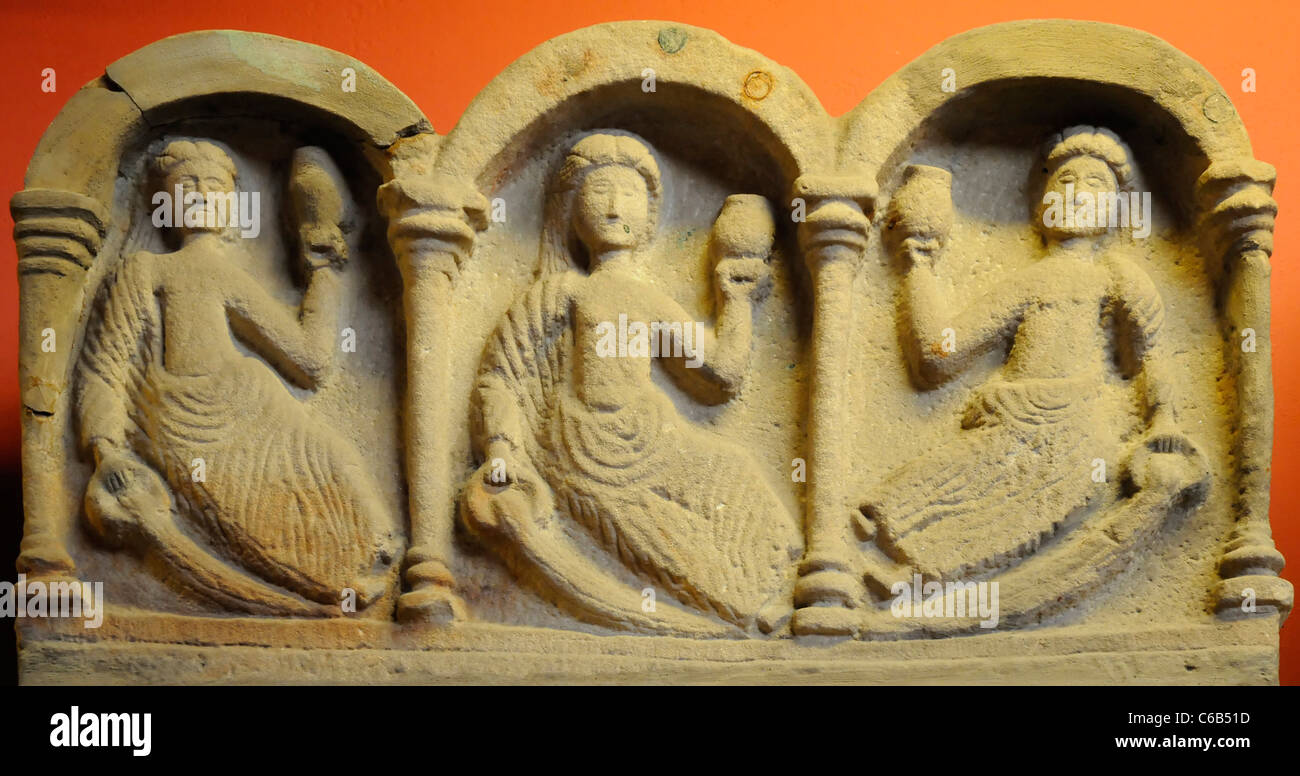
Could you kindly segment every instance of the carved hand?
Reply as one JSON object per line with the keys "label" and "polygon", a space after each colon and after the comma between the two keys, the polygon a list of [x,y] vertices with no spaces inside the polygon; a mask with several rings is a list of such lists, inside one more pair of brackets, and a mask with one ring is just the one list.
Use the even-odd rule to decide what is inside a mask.
{"label": "carved hand", "polygon": [[107,443],[101,446],[97,440],[96,453],[99,462],[87,488],[86,507],[90,525],[102,539],[115,546],[121,544],[137,531],[140,513],[145,510],[165,508],[168,498],[161,477],[130,451]]}
{"label": "carved hand", "polygon": [[1161,415],[1157,415],[1147,432],[1147,445],[1153,452],[1164,453],[1190,454],[1195,448],[1188,438],[1178,429],[1168,417]]}
{"label": "carved hand", "polygon": [[553,510],[549,489],[540,474],[525,460],[518,457],[505,442],[498,440],[490,444],[487,458],[471,478],[466,493],[466,518],[470,528],[487,533],[516,533],[516,524],[524,520],[545,521]]}
{"label": "carved hand", "polygon": [[127,490],[133,482],[136,463],[132,457],[117,449],[112,449],[99,455],[99,460],[94,477],[99,480],[107,491],[115,497],[121,497]]}
{"label": "carved hand", "polygon": [[119,444],[102,437],[97,437],[92,444],[96,463],[93,479],[99,481],[107,492],[116,498],[120,498],[132,484],[134,477],[133,473],[138,465],[138,459]]}
{"label": "carved hand", "polygon": [[747,297],[755,302],[762,301],[770,292],[772,283],[770,266],[764,260],[756,258],[725,258],[716,263],[715,274],[719,289],[726,300],[738,299]]}
{"label": "carved hand", "polygon": [[308,274],[325,267],[330,267],[340,272],[346,265],[348,258],[348,247],[341,233],[335,228],[307,225],[300,230],[301,250],[301,259]]}
{"label": "carved hand", "polygon": [[898,249],[906,261],[908,268],[921,267],[931,271],[935,270],[937,257],[940,252],[941,245],[937,238],[920,235],[911,235],[904,238]]}

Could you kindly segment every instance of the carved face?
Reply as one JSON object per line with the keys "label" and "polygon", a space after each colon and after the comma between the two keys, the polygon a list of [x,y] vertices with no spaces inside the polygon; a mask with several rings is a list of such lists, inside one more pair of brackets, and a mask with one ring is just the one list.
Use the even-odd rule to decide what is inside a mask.
{"label": "carved face", "polygon": [[633,248],[638,246],[646,233],[649,217],[649,203],[646,185],[641,175],[631,168],[611,165],[594,170],[585,177],[577,193],[573,216],[573,228],[592,256],[597,256],[604,251]]}
{"label": "carved face", "polygon": [[[210,194],[228,194],[235,191],[234,180],[223,166],[205,159],[186,159],[175,164],[168,170],[164,181],[165,191],[170,195],[175,195],[177,185],[181,190],[181,195],[184,198],[194,191],[206,197]],[[221,227],[215,224],[196,227],[186,227],[183,223],[176,226],[181,232],[198,231],[219,231]]]}
{"label": "carved face", "polygon": [[[1097,157],[1082,155],[1067,159],[1050,172],[1044,188],[1045,199],[1051,192],[1058,195],[1063,206],[1077,210],[1085,206],[1084,202],[1091,200],[1094,208],[1101,194],[1114,195],[1118,190],[1117,180],[1109,165]],[[1096,235],[1107,232],[1106,224],[1084,226],[1059,224],[1050,226],[1045,225],[1044,229],[1050,233],[1065,237]],[[1067,193],[1073,197],[1067,201]]]}

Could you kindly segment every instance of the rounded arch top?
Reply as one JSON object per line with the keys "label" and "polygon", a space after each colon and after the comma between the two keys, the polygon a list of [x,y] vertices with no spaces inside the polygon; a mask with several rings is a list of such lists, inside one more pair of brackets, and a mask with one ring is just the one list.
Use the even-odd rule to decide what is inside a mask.
{"label": "rounded arch top", "polygon": [[[408,135],[433,132],[426,119],[412,101],[379,74],[357,60],[330,49],[269,34],[228,30],[207,30],[176,35],[145,46],[108,65],[105,75],[86,85],[71,98],[45,132],[26,174],[26,187],[75,190],[107,203],[120,156],[128,147],[153,129],[186,119],[236,117],[295,118],[318,123],[364,146],[383,148]],[[343,89],[344,79],[355,76],[355,92]]]}
{"label": "rounded arch top", "polygon": [[[1158,37],[1135,29],[1105,23],[1069,20],[1036,20],[1003,23],[979,28],[942,41],[889,78],[844,117],[840,157],[841,166],[878,171],[894,151],[930,116],[982,87],[1044,79],[1085,83],[1128,92],[1167,114],[1209,161],[1253,156],[1244,125],[1219,83],[1195,60]],[[945,75],[955,79],[955,90],[945,91],[941,86]]]}
{"label": "rounded arch top", "polygon": [[817,98],[794,72],[709,30],[670,22],[635,21],[608,23],[581,29],[543,43],[514,62],[482,90],[446,138],[437,164],[443,172],[486,186],[537,140],[556,129],[570,129],[616,106],[631,110],[677,110],[684,124],[703,122],[710,111],[722,126],[751,134],[776,161],[788,182],[809,170],[818,170],[833,165],[833,125]]}
{"label": "rounded arch top", "polygon": [[[273,99],[301,106],[338,119],[339,129],[354,140],[385,148],[404,135],[431,131],[427,121],[415,104],[393,85],[365,64],[332,49],[268,34],[227,30],[207,30],[169,37],[138,50],[109,65],[105,74],[115,85],[127,93],[151,125],[192,117],[214,115],[213,100],[237,96],[241,100]],[[344,86],[354,74],[356,83]]]}

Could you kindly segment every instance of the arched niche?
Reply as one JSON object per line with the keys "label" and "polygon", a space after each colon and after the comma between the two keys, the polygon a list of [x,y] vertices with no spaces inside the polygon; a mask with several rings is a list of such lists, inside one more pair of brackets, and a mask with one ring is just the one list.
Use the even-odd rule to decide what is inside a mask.
{"label": "arched niche", "polygon": [[[639,277],[675,299],[695,320],[710,321],[716,313],[708,251],[709,230],[726,196],[745,192],[764,195],[775,211],[778,236],[773,265],[774,290],[756,316],[752,367],[744,395],[724,405],[702,406],[657,373],[657,383],[672,399],[683,418],[762,456],[759,469],[772,482],[792,519],[801,513],[799,488],[787,474],[792,460],[803,456],[801,414],[806,401],[808,291],[788,204],[795,180],[806,173],[833,173],[834,149],[831,121],[810,91],[792,72],[707,30],[660,22],[622,22],[583,29],[542,44],[508,67],[482,91],[437,149],[436,173],[476,188],[490,203],[487,223],[458,272],[451,320],[457,340],[486,342],[508,307],[532,283],[537,265],[546,183],[574,141],[592,131],[632,132],[646,141],[655,154],[665,185],[658,234],[638,266]],[[448,418],[465,417],[481,351],[469,347],[452,349],[446,369]],[[529,623],[545,622],[546,608],[522,590],[495,600],[468,600],[488,618],[502,616],[485,607],[512,608]],[[464,483],[477,467],[466,433],[457,431],[453,442],[453,482]],[[509,579],[496,559],[468,555],[466,573],[470,578]],[[593,563],[617,568],[619,562],[599,546],[582,546]],[[639,591],[634,576],[624,576],[619,583]]]}
{"label": "arched niche", "polygon": [[[125,249],[137,248],[141,223],[148,227],[147,199],[133,182],[144,168],[144,157],[168,136],[240,138],[233,146],[237,163],[257,157],[263,182],[278,188],[287,160],[265,158],[296,143],[324,145],[353,181],[352,197],[364,221],[358,238],[368,256],[363,269],[354,271],[375,315],[383,318],[384,342],[397,338],[398,281],[374,206],[374,191],[384,175],[383,150],[401,137],[433,132],[420,112],[408,98],[370,68],[336,51],[272,35],[219,30],[189,33],[161,40],[123,57],[74,95],[45,132],[26,174],[25,189],[13,197],[22,302],[20,318],[24,413],[24,494],[26,525],[19,567],[30,573],[70,574],[83,539],[75,529],[86,475],[73,451],[72,374],[96,290]],[[262,225],[270,256],[284,251],[281,221],[272,209]],[[51,328],[62,346],[49,353],[40,351],[41,332]],[[278,136],[261,149],[256,135],[263,129]],[[374,380],[388,380],[383,367],[375,368]],[[394,495],[391,507],[400,515],[401,501]]]}
{"label": "arched niche", "polygon": [[808,171],[825,169],[832,161],[832,125],[821,104],[796,74],[757,53],[735,45],[710,30],[666,22],[638,21],[610,23],[582,29],[546,42],[518,59],[483,89],[447,137],[437,161],[439,169],[487,188],[556,127],[596,112],[678,111],[682,127],[714,122],[739,138],[754,135],[754,142],[767,151],[787,182]]}
{"label": "arched niche", "polygon": [[[1222,577],[1204,596],[1208,607],[1229,612],[1247,583],[1266,591],[1270,612],[1290,610],[1291,586],[1275,576],[1281,561],[1268,535],[1266,519],[1272,409],[1267,345],[1243,358],[1240,333],[1267,338],[1268,256],[1271,251],[1273,168],[1254,160],[1244,126],[1219,84],[1195,61],[1158,38],[1133,29],[1088,22],[1053,20],[1006,23],[973,30],[939,44],[888,79],[841,121],[839,168],[874,177],[885,201],[899,186],[908,163],[927,164],[951,170],[954,206],[980,256],[966,264],[960,283],[1015,282],[1014,272],[997,281],[994,270],[1031,242],[1032,179],[1044,139],[1066,127],[1082,124],[1111,128],[1130,146],[1138,190],[1151,192],[1155,203],[1155,237],[1131,250],[1165,296],[1170,326],[1186,334],[1179,351],[1204,354],[1205,363],[1177,376],[1189,398],[1187,417],[1202,434],[1211,472],[1210,494],[1198,524],[1172,540],[1209,543],[1226,532],[1230,537],[1224,557],[1202,558],[1192,578]],[[1184,561],[1166,536],[1156,531],[1145,507],[1125,526],[1107,521],[1108,539],[1057,537],[1002,578],[1018,592],[1004,598],[1004,621],[1033,623],[1098,590],[1137,555],[1148,555],[1176,570]],[[917,400],[924,414],[946,413],[993,371],[991,363],[972,380]],[[868,285],[889,287],[897,280],[890,258],[866,269]],[[1177,582],[1164,577],[1149,589],[1120,591],[1123,597],[1182,595]],[[889,463],[882,461],[865,476],[868,480],[888,474]],[[888,326],[884,313],[862,327],[873,332]],[[1220,378],[1226,373],[1236,388],[1225,394]],[[872,353],[882,341],[873,340],[858,350]],[[918,417],[914,434],[925,437],[924,422]],[[945,632],[935,624],[918,632]],[[1141,607],[1121,598],[1113,605]]]}

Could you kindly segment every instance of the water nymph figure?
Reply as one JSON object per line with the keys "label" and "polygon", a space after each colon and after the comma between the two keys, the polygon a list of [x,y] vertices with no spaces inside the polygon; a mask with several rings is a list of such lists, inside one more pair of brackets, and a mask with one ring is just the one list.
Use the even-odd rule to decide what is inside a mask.
{"label": "water nymph figure", "polygon": [[[219,223],[175,224],[176,250],[169,253],[136,252],[126,257],[105,285],[82,352],[78,376],[81,442],[96,462],[86,499],[89,522],[106,540],[141,544],[161,557],[178,579],[203,596],[243,611],[279,614],[336,614],[345,589],[354,591],[358,610],[380,597],[390,585],[397,547],[390,516],[356,450],[339,434],[320,424],[283,383],[316,390],[332,371],[341,272],[349,256],[343,228],[347,221],[342,176],[323,149],[308,147],[295,152],[288,195],[306,289],[296,310],[285,306],[242,268],[251,262],[238,236]],[[223,148],[206,141],[175,140],[153,160],[160,191],[227,196],[236,190],[236,166]],[[248,356],[236,346],[236,338],[255,353]]]}
{"label": "water nymph figure", "polygon": [[[627,570],[661,587],[686,606],[744,629],[769,631],[783,624],[791,609],[792,561],[799,556],[802,532],[743,450],[689,423],[652,379],[653,354],[639,350],[611,356],[600,338],[621,315],[634,322],[686,322],[669,336],[678,336],[695,322],[676,300],[637,278],[633,270],[655,234],[662,192],[659,168],[648,146],[626,134],[593,134],[575,143],[548,187],[538,278],[510,309],[486,347],[474,396],[475,439],[484,463],[466,488],[466,519],[472,530],[494,542],[508,557],[531,559],[513,566],[557,591],[585,616],[603,624],[637,625],[638,611],[611,612],[582,571],[562,572],[545,547],[519,547],[531,524],[548,525],[555,515],[586,531]],[[680,387],[702,403],[724,403],[741,389],[751,354],[753,304],[767,293],[774,221],[766,201],[753,195],[729,197],[714,227],[712,245],[717,319],[689,349],[676,342],[660,345],[656,356]]]}
{"label": "water nymph figure", "polygon": [[[1160,342],[1165,305],[1148,275],[1129,258],[1106,223],[1065,223],[1043,217],[1042,205],[1035,212],[1042,257],[967,305],[952,297],[938,278],[954,218],[950,173],[934,167],[913,166],[890,204],[885,240],[904,265],[904,337],[915,381],[926,390],[949,381],[990,350],[1008,349],[1000,373],[975,393],[950,441],[903,465],[867,494],[854,521],[859,539],[884,553],[864,553],[866,583],[877,597],[886,596],[892,584],[918,573],[928,580],[958,579],[1005,568],[1113,494],[1115,475],[1096,477],[1098,459],[1115,467],[1121,454],[1125,410],[1107,394],[1108,370],[1117,364],[1122,377],[1132,378],[1147,439],[1157,453],[1186,453],[1195,448],[1175,428]],[[1082,197],[1121,193],[1132,178],[1128,150],[1107,130],[1081,126],[1066,130],[1049,141],[1042,162],[1039,194]]]}

